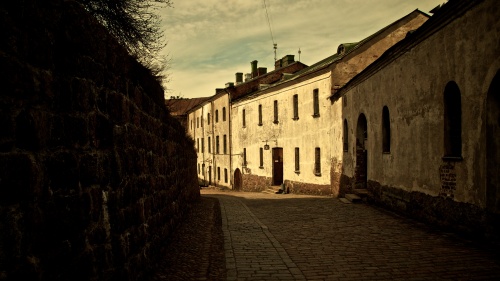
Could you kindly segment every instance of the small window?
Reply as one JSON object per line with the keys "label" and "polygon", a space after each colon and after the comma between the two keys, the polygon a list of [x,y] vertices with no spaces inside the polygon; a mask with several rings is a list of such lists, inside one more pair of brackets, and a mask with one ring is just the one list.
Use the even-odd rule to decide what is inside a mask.
{"label": "small window", "polygon": [[223,135],[223,153],[226,154],[227,154],[227,139],[226,135]]}
{"label": "small window", "polygon": [[197,151],[198,153],[199,151],[200,145],[200,141],[198,137],[197,140],[197,149],[196,147]]}
{"label": "small window", "polygon": [[259,148],[260,164],[259,168],[263,168],[263,148]]}
{"label": "small window", "polygon": [[219,149],[219,136],[216,136],[216,154],[219,154],[220,150]]}
{"label": "small window", "polygon": [[224,179],[225,183],[228,183],[228,173],[226,167],[224,170]]}
{"label": "small window", "polygon": [[208,149],[208,153],[211,153],[211,137],[208,137],[208,141],[207,145]]}
{"label": "small window", "polygon": [[204,153],[204,138],[201,138],[201,152]]}
{"label": "small window", "polygon": [[276,100],[274,100],[274,119],[273,123],[276,124],[278,124],[279,123],[278,118],[278,101]]}
{"label": "small window", "polygon": [[217,167],[217,178],[220,182],[220,177],[221,179],[220,174],[220,167]]}
{"label": "small window", "polygon": [[320,154],[320,149],[321,148],[317,147],[315,149],[315,161],[314,172],[316,176],[321,176],[321,164],[320,159],[321,161]]}
{"label": "small window", "polygon": [[389,111],[387,106],[383,106],[382,119],[382,135],[383,153],[390,153],[391,139],[390,120]]}
{"label": "small window", "polygon": [[314,89],[313,92],[313,117],[318,117],[320,116],[319,109],[319,91],[318,89]]}
{"label": "small window", "polygon": [[199,117],[197,117],[196,124],[197,124],[197,128],[199,128]]}
{"label": "small window", "polygon": [[297,120],[299,119],[298,104],[298,96],[296,93],[293,97],[293,120]]}
{"label": "small window", "polygon": [[300,163],[299,148],[297,147],[295,147],[295,173],[299,173],[300,171]]}
{"label": "small window", "polygon": [[259,104],[258,109],[258,121],[259,121],[258,125],[261,126],[263,125],[262,120],[262,105]]}
{"label": "small window", "polygon": [[216,110],[215,113],[215,122],[218,123],[218,110]]}
{"label": "small window", "polygon": [[207,113],[207,120],[209,126],[210,124],[210,113]]}
{"label": "small window", "polygon": [[223,114],[222,118],[223,116],[223,121],[226,121],[226,109],[227,108],[223,107],[222,116]]}
{"label": "small window", "polygon": [[200,168],[200,164],[198,162],[197,166],[198,170],[198,174],[202,173],[201,172]]}
{"label": "small window", "polygon": [[247,161],[246,148],[243,148],[243,167],[246,167],[247,165]]}
{"label": "small window", "polygon": [[190,128],[192,131],[193,127],[193,121],[191,118],[190,123]]}
{"label": "small window", "polygon": [[450,160],[459,160],[462,158],[461,153],[462,148],[461,129],[462,122],[461,117],[461,94],[458,86],[453,80],[446,85],[444,93],[444,147],[445,153],[444,157]]}
{"label": "small window", "polygon": [[246,113],[244,108],[242,111],[242,126],[245,127],[246,127]]}
{"label": "small window", "polygon": [[348,145],[349,147],[348,140],[348,126],[347,119],[344,119],[343,126],[343,148],[344,152],[347,152],[348,150]]}

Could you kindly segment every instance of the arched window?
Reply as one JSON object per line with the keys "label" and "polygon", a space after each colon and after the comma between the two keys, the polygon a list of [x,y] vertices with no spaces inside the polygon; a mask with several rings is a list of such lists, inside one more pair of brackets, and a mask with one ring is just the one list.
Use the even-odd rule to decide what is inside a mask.
{"label": "arched window", "polygon": [[344,119],[343,126],[343,149],[346,153],[348,150],[348,126],[347,119]]}
{"label": "arched window", "polygon": [[382,137],[383,153],[390,153],[391,139],[390,118],[389,111],[387,106],[383,106],[382,119]]}
{"label": "arched window", "polygon": [[449,81],[445,88],[444,95],[444,158],[461,158],[462,146],[462,142],[461,135],[462,131],[461,104],[461,94],[458,85],[453,81]]}

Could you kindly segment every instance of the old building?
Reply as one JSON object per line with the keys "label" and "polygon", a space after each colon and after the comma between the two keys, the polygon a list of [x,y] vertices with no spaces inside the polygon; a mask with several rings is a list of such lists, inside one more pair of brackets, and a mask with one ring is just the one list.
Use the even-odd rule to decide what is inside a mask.
{"label": "old building", "polygon": [[184,98],[177,98],[173,97],[173,98],[165,100],[165,103],[171,115],[176,119],[188,130],[188,112],[193,108],[197,106],[210,98],[207,97],[195,98],[188,99]]}
{"label": "old building", "polygon": [[332,93],[332,111],[338,111],[339,115],[332,119],[337,125],[330,140],[334,146],[344,148],[342,153],[335,156],[338,172],[341,176],[340,193],[354,192],[358,189],[366,189],[372,201],[437,224],[479,233],[499,234],[500,200],[500,121],[500,9],[497,1],[490,0],[480,1],[450,1],[422,26],[386,52],[381,57],[341,88]]}
{"label": "old building", "polygon": [[340,119],[342,108],[335,105],[332,107],[328,99],[332,89],[338,88],[376,59],[387,49],[405,37],[407,33],[421,26],[429,17],[416,9],[406,16],[384,28],[360,42],[341,44],[333,55],[309,67],[294,73],[285,73],[280,81],[269,85],[261,85],[260,89],[249,94],[233,97],[231,105],[232,139],[232,148],[243,157],[234,161],[233,169],[236,182],[241,183],[246,190],[260,191],[272,186],[279,186],[284,183],[287,191],[298,193],[338,195],[338,166],[337,155],[342,155],[342,145],[336,146],[333,140],[340,139],[341,127],[337,128],[335,120]]}
{"label": "old building", "polygon": [[267,68],[259,67],[257,61],[251,61],[251,73],[247,74],[247,79],[243,82],[243,73],[236,73],[236,84],[231,82],[226,84],[226,87],[222,89],[216,89],[216,94],[188,111],[188,132],[195,142],[197,153],[197,162],[198,176],[202,185],[215,185],[233,188],[233,163],[239,163],[239,159],[243,156],[241,152],[234,151],[231,144],[233,140],[231,128],[231,99],[235,97],[241,96],[257,91],[262,84],[270,84],[275,82],[282,78],[283,73],[293,73],[306,67],[306,65],[294,61],[292,56],[286,56],[283,60],[282,64],[276,66],[275,70],[267,72]]}

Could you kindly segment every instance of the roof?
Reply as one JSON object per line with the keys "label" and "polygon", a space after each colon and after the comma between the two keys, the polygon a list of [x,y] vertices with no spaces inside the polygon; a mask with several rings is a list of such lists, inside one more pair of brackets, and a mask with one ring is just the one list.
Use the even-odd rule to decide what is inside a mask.
{"label": "roof", "polygon": [[440,7],[438,10],[434,9],[434,15],[420,27],[408,33],[406,37],[384,52],[380,57],[350,80],[343,86],[332,94],[329,98],[335,100],[339,99],[343,94],[362,82],[399,57],[439,30],[446,25],[457,18],[466,11],[478,3],[477,1],[457,0],[453,1],[449,1]]}
{"label": "roof", "polygon": [[321,70],[326,69],[335,63],[341,60],[356,50],[362,47],[363,45],[410,16],[414,14],[422,14],[429,17],[427,14],[417,9],[403,17],[397,20],[373,34],[358,42],[346,43],[340,44],[338,48],[336,53],[316,63],[297,72],[283,80],[277,82],[271,85],[267,88],[261,91],[258,91],[247,96],[243,99],[248,99],[257,96],[261,93],[271,88],[294,80],[305,76]]}
{"label": "roof", "polygon": [[209,97],[200,97],[202,98],[182,99],[171,99],[165,100],[165,104],[169,109],[171,115],[176,116],[187,115],[188,111],[204,102],[209,99],[211,98]]}

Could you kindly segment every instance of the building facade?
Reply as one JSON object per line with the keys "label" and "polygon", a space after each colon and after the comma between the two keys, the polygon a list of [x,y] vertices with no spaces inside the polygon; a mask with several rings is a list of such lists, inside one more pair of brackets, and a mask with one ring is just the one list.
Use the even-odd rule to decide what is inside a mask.
{"label": "building facade", "polygon": [[231,108],[232,132],[232,147],[245,156],[234,168],[235,178],[240,175],[243,188],[250,191],[261,191],[271,186],[284,186],[286,190],[294,193],[331,195],[338,196],[340,175],[338,155],[342,155],[342,146],[336,146],[332,138],[337,138],[343,126],[339,122],[342,108],[331,104],[328,99],[333,88],[338,88],[371,63],[387,49],[405,37],[407,33],[418,28],[428,19],[427,15],[417,10],[359,42],[341,44],[333,55],[294,74],[284,75],[280,81],[262,88],[252,93],[232,99]]}
{"label": "building facade", "polygon": [[390,49],[376,61],[332,95],[333,108],[341,108],[341,115],[336,118],[339,124],[343,122],[342,138],[332,138],[333,145],[346,147],[337,159],[342,179],[340,186],[341,193],[349,193],[361,188],[367,188],[370,200],[400,212],[444,226],[476,233],[499,235],[500,209],[500,97],[500,10],[496,1],[487,0],[483,1],[449,1],[427,23]]}

